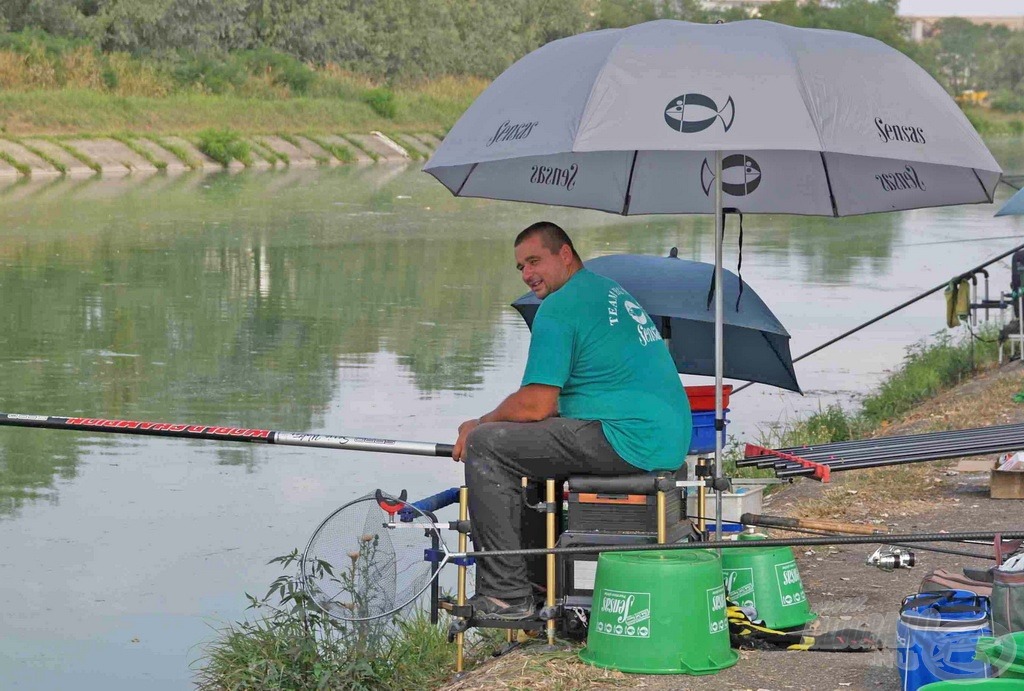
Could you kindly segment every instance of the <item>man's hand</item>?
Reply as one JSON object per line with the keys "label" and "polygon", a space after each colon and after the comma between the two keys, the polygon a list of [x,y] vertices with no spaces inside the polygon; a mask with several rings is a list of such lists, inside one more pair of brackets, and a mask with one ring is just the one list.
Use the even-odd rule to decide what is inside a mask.
{"label": "man's hand", "polygon": [[558,415],[558,399],[560,392],[560,387],[537,384],[528,384],[510,395],[494,410],[479,418],[468,420],[460,425],[458,439],[453,448],[452,458],[456,461],[463,461],[465,456],[465,442],[470,432],[482,423],[499,422],[534,422]]}
{"label": "man's hand", "polygon": [[453,460],[458,461],[464,461],[466,440],[470,432],[480,424],[480,419],[473,418],[464,422],[459,427],[458,434],[458,438],[454,446],[452,456]]}

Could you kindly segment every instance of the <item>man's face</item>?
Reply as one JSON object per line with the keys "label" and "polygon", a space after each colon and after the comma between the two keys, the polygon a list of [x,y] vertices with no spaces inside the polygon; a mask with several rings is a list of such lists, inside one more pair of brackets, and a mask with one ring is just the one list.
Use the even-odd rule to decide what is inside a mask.
{"label": "man's face", "polygon": [[541,236],[535,235],[528,238],[515,247],[515,259],[523,280],[534,294],[541,299],[561,288],[572,274],[573,255],[568,245],[563,245],[559,251],[553,254],[545,245]]}

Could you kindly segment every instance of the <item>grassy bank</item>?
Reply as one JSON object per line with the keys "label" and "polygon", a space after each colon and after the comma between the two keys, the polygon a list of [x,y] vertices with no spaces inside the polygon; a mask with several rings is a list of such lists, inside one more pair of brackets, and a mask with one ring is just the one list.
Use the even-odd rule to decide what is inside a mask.
{"label": "grassy bank", "polygon": [[973,106],[963,106],[964,113],[979,134],[985,137],[992,136],[1019,136],[1024,135],[1024,112],[1003,112],[998,110]]}
{"label": "grassy bank", "polygon": [[[41,32],[29,32],[0,34],[0,133],[8,136],[71,135],[105,136],[121,132],[139,135],[186,134],[228,126],[241,133],[369,132],[373,130],[446,132],[490,81],[479,76],[438,77],[428,80],[379,82],[329,64],[314,67],[269,48],[208,55],[169,53],[158,59],[119,52],[101,52],[83,41],[53,37]],[[964,112],[983,136],[1024,135],[1024,111],[968,106]]]}
{"label": "grassy bank", "polygon": [[336,131],[366,132],[378,129],[445,132],[489,82],[472,77],[442,77],[431,80],[380,83],[329,64],[314,68],[285,54],[266,49],[211,56],[169,55],[160,60],[134,57],[126,53],[102,53],[89,46],[36,33],[0,35],[0,132],[10,136],[77,134],[100,135],[123,132],[142,134],[186,134],[214,127],[229,127],[242,133]]}
{"label": "grassy bank", "polygon": [[366,132],[377,130],[408,132],[424,131],[445,132],[485,86],[481,81],[445,79],[437,82],[395,89],[393,93],[394,115],[387,118],[376,111],[369,100],[357,95],[353,98],[296,97],[272,100],[234,95],[213,95],[178,93],[161,97],[145,96],[121,96],[85,89],[71,89],[32,91],[0,91],[0,132],[12,136],[84,134],[98,136],[127,132],[139,134],[185,134],[228,125],[240,133]]}

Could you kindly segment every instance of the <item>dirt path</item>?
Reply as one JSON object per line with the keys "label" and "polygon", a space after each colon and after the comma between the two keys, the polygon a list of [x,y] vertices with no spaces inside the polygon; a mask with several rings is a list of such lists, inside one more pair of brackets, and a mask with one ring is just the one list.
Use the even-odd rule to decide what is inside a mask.
{"label": "dirt path", "polygon": [[[958,572],[965,566],[990,566],[992,561],[918,551],[916,568],[887,573],[863,564],[875,546],[856,545],[797,551],[797,558],[808,599],[819,616],[816,632],[861,626],[881,635],[886,649],[868,653],[834,653],[779,651],[742,651],[739,662],[728,670],[706,677],[627,675],[595,669],[579,663],[573,652],[531,655],[529,647],[479,666],[445,690],[626,688],[716,690],[857,690],[898,691],[900,687],[893,644],[900,599],[917,591],[922,577],[936,567]],[[813,516],[876,524],[893,532],[928,532],[1024,528],[1024,500],[991,500],[988,495],[989,472],[966,469],[970,464],[961,460],[841,473],[828,485],[802,479],[765,500],[764,513],[808,517]],[[930,400],[884,430],[885,435],[977,427],[1024,421],[1024,405],[1013,402],[1011,396],[1024,388],[1024,368],[1017,361],[985,373]],[[945,545],[961,551],[985,553],[986,547],[976,545]],[[994,460],[993,456],[970,460]],[[773,535],[795,535],[779,531]]]}

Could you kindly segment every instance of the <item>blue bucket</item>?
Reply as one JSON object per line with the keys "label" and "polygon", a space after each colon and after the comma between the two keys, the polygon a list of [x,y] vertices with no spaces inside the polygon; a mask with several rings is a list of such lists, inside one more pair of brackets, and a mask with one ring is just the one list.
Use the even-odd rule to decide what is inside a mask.
{"label": "blue bucket", "polygon": [[[703,411],[691,412],[692,420],[692,436],[688,455],[694,455],[704,453],[710,453],[715,451],[715,438],[714,434],[715,412],[711,411]],[[726,407],[723,411],[723,423],[728,425],[727,414],[730,410]],[[724,429],[722,433],[722,445],[725,446],[726,435]]]}
{"label": "blue bucket", "polygon": [[911,595],[903,600],[896,631],[897,665],[900,672],[903,691],[914,691],[927,684],[940,681],[989,678],[992,669],[982,660],[975,659],[975,648],[979,636],[991,636],[989,599],[961,589]]}

